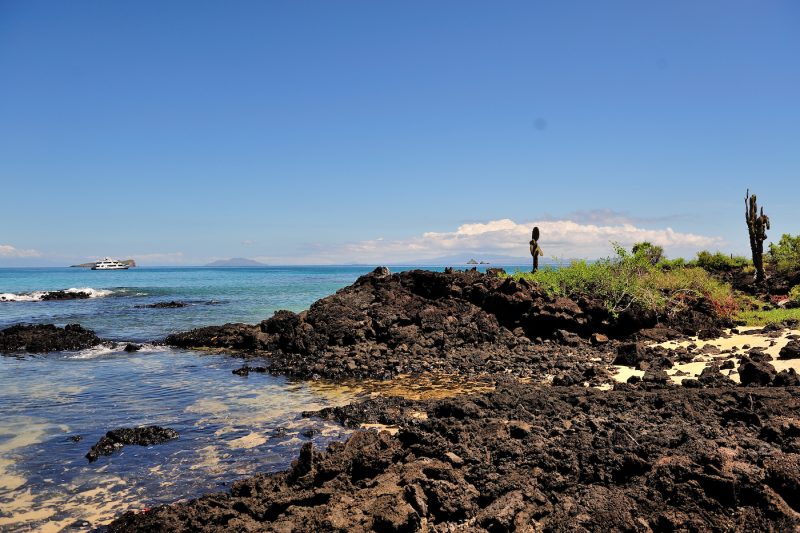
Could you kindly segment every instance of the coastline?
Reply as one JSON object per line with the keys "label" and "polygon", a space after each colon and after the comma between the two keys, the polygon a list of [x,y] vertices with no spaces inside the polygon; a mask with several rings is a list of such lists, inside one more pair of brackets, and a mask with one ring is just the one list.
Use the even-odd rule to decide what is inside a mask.
{"label": "coastline", "polygon": [[[711,315],[699,318],[697,305],[689,319],[676,319],[667,324],[642,320],[634,331],[587,312],[593,306],[544,298],[531,287],[476,273],[392,273],[381,268],[298,314],[280,314],[255,326],[239,324],[203,328],[168,338],[166,342],[184,347],[231,351],[254,361],[263,360],[271,372],[307,377],[359,380],[381,378],[443,374],[457,377],[444,386],[465,394],[427,399],[404,399],[402,387],[388,387],[390,394],[304,415],[337,421],[357,430],[349,439],[319,451],[307,443],[289,471],[240,480],[228,491],[139,513],[127,513],[110,524],[109,531],[256,529],[351,530],[532,530],[542,528],[688,528],[781,530],[800,526],[795,490],[800,487],[797,471],[800,401],[795,371],[775,372],[761,346],[732,346],[755,336],[752,332],[730,333]],[[416,309],[418,344],[434,339],[421,354],[404,350],[394,327],[409,327],[403,312]],[[742,386],[721,372],[727,359],[739,363],[736,373],[753,364],[765,381]],[[789,343],[797,331],[758,332],[769,350]],[[529,338],[522,315],[539,325],[549,322],[547,338]],[[484,390],[458,391],[458,382],[479,376],[492,384]],[[468,321],[447,320],[454,305]],[[462,344],[468,326],[475,349]],[[690,376],[683,368],[683,360],[696,363]],[[437,324],[426,331],[425,319]],[[620,369],[634,370],[622,379]]]}

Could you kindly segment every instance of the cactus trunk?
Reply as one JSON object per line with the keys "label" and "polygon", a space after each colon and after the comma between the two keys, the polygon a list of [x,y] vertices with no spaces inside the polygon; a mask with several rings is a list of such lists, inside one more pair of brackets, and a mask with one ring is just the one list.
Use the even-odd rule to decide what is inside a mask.
{"label": "cactus trunk", "polygon": [[765,281],[765,276],[763,260],[763,244],[766,239],[766,230],[770,229],[769,217],[763,213],[763,206],[759,212],[756,195],[750,195],[748,189],[745,197],[746,213],[746,220],[748,228],[752,258],[755,269],[755,281],[758,283]]}

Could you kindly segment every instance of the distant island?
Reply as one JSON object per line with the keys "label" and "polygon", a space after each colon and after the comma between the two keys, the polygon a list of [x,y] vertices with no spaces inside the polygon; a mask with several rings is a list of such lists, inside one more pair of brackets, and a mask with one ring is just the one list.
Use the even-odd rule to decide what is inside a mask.
{"label": "distant island", "polygon": [[210,267],[243,267],[266,266],[265,264],[255,260],[244,258],[230,258],[232,259],[218,260],[214,261],[203,266]]}
{"label": "distant island", "polygon": [[[92,261],[92,262],[74,265],[71,265],[70,268],[92,268],[96,263],[96,261]],[[120,260],[119,262],[127,265],[132,268],[137,266],[134,259],[127,259],[125,260]]]}
{"label": "distant island", "polygon": [[482,260],[479,262],[473,258],[468,261],[467,262],[468,265],[486,265],[491,264],[487,261],[484,261]]}

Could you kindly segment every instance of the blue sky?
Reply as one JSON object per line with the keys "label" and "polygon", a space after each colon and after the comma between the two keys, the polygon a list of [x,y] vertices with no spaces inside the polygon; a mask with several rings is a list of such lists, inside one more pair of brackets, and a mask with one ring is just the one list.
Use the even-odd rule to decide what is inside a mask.
{"label": "blue sky", "polygon": [[800,232],[797,204],[800,191],[800,5],[796,2],[471,2],[467,1],[373,2],[204,2],[0,1],[0,266],[65,264],[104,255],[138,258],[141,264],[200,264],[215,258],[245,256],[275,263],[400,262],[461,254],[526,256],[529,224],[543,222],[542,244],[547,254],[570,257],[606,255],[610,239],[629,242],[643,236],[664,244],[673,256],[713,247],[743,254],[747,249],[743,199],[746,187],[756,190],[774,224],[770,237]]}

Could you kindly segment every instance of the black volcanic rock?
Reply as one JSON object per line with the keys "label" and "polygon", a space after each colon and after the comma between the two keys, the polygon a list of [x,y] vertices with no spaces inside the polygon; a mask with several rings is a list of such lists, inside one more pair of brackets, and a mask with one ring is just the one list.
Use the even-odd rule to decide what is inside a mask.
{"label": "black volcanic rock", "polygon": [[[601,302],[585,297],[578,300],[549,296],[539,288],[524,281],[483,274],[475,270],[438,272],[418,270],[393,274],[384,266],[362,277],[352,285],[316,302],[305,312],[280,311],[258,325],[234,324],[207,327],[168,336],[167,344],[180,347],[223,348],[270,356],[270,370],[306,377],[320,376],[328,378],[357,377],[385,378],[402,373],[417,373],[430,371],[508,373],[520,375],[561,374],[567,368],[551,369],[559,353],[578,361],[590,359],[587,355],[614,349],[613,342],[594,348],[587,341],[592,334],[601,334],[614,339],[657,325],[656,316],[627,315],[616,321]],[[670,318],[669,328],[695,331],[716,327],[719,322],[712,307],[700,300],[688,302],[685,314]],[[548,345],[535,345],[537,339],[556,340]]]}
{"label": "black volcanic rock", "polygon": [[769,385],[773,379],[776,373],[775,368],[770,364],[765,362],[755,361],[744,357],[738,369],[741,385],[757,385],[762,386]]}
{"label": "black volcanic rock", "polygon": [[96,461],[99,456],[107,456],[121,449],[126,445],[133,445],[148,446],[156,444],[160,444],[173,439],[178,438],[178,434],[175,430],[158,426],[144,426],[146,427],[126,428],[121,428],[107,432],[90,450],[85,457],[91,462]]}
{"label": "black volcanic rock", "polygon": [[137,305],[136,308],[151,308],[155,309],[170,308],[181,308],[186,307],[190,305],[185,302],[175,301],[170,301],[166,302],[159,302],[151,304],[141,305]]}
{"label": "black volcanic rock", "polygon": [[85,329],[76,323],[60,328],[52,324],[30,325],[18,324],[0,331],[0,353],[8,354],[17,352],[42,353],[57,351],[86,349],[99,344],[103,341],[95,335],[93,331]]}
{"label": "black volcanic rock", "polygon": [[790,342],[780,350],[779,355],[779,359],[787,360],[790,359],[796,359],[800,358],[800,341],[796,340],[790,340]]}
{"label": "black volcanic rock", "polygon": [[87,292],[79,291],[68,291],[60,290],[58,291],[53,291],[47,292],[41,296],[41,300],[44,301],[70,300],[79,299],[87,299],[92,296]]}
{"label": "black volcanic rock", "polygon": [[235,482],[230,490],[140,512],[127,512],[109,525],[109,532],[324,531],[420,531],[426,523],[431,531],[534,531],[585,531],[797,531],[800,521],[797,511],[800,499],[800,396],[796,390],[755,388],[744,394],[737,388],[597,391],[581,387],[553,388],[506,382],[490,393],[417,403],[399,398],[380,398],[314,413],[356,427],[365,422],[397,426],[399,433],[357,431],[345,442],[334,442],[323,452],[307,442],[289,470],[272,474],[259,474]]}
{"label": "black volcanic rock", "polygon": [[265,373],[269,370],[265,367],[257,366],[258,367],[253,367],[246,365],[232,371],[232,373],[241,376],[247,376],[251,373]]}

